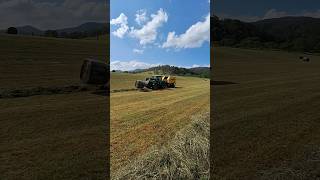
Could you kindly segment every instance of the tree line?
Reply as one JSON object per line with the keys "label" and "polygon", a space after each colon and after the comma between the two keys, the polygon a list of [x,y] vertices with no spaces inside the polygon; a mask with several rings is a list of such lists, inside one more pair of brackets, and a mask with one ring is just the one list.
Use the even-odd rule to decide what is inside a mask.
{"label": "tree line", "polygon": [[210,68],[206,67],[190,68],[191,69],[179,67],[167,65],[158,65],[160,66],[152,67],[148,69],[133,71],[133,73],[135,73],[151,71],[155,74],[173,75],[182,76],[191,76],[205,78],[210,78]]}
{"label": "tree line", "polygon": [[[79,39],[89,37],[95,37],[99,38],[99,36],[109,33],[108,32],[107,28],[102,30],[98,30],[87,32],[88,31],[83,31],[65,32],[60,32],[56,30],[47,30],[43,32],[42,36],[48,37],[63,38]],[[13,27],[9,27],[7,30],[7,34],[19,34],[19,32],[17,28]],[[35,35],[33,32],[29,34],[31,35]]]}
{"label": "tree line", "polygon": [[320,52],[320,19],[304,17],[288,17],[264,20],[250,23],[232,19],[219,19],[216,15],[211,18],[211,41],[216,42],[221,46],[227,46],[245,48],[270,49],[278,49],[290,51],[313,52]]}

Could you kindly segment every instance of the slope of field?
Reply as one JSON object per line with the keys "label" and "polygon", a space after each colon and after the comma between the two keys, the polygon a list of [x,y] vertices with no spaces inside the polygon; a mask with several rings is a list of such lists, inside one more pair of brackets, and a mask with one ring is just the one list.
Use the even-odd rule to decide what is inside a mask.
{"label": "slope of field", "polygon": [[[209,86],[209,80],[205,79],[189,77],[177,77],[177,88],[173,89],[169,89],[147,92],[134,91],[111,93],[110,101],[111,105],[111,171],[114,172],[120,167],[122,167],[137,157],[146,153],[153,146],[161,146],[166,144],[169,140],[173,138],[176,132],[190,123],[192,115],[209,111],[209,97],[210,93]],[[113,73],[111,75],[111,90],[116,88],[127,89],[134,88],[134,83],[136,79],[145,79],[148,75]]]}
{"label": "slope of field", "polygon": [[0,92],[24,92],[25,88],[35,88],[40,87],[44,88],[55,89],[50,95],[40,95],[24,97],[4,98],[0,95],[0,179],[105,179],[106,173],[108,149],[107,140],[107,121],[109,97],[94,94],[90,91],[78,91],[65,94],[54,94],[55,90],[63,89],[72,85],[79,85],[79,77],[80,69],[83,59],[93,56],[105,59],[108,47],[105,41],[83,40],[74,40],[34,37],[12,36],[0,35]]}
{"label": "slope of field", "polygon": [[214,125],[211,129],[213,136],[214,175],[215,179],[314,179],[319,178],[320,144],[320,57],[316,56],[310,56],[311,62],[302,62],[299,58],[300,54],[277,51],[259,51],[217,47],[214,51],[215,58],[213,69],[213,97],[212,101],[213,121]]}
{"label": "slope of field", "polygon": [[42,86],[61,86],[79,83],[80,68],[84,59],[92,57],[104,61],[106,60],[106,53],[110,50],[107,46],[107,39],[93,40],[79,40],[55,38],[36,37],[28,36],[20,36],[0,35],[0,71],[1,75],[0,82],[2,89]]}

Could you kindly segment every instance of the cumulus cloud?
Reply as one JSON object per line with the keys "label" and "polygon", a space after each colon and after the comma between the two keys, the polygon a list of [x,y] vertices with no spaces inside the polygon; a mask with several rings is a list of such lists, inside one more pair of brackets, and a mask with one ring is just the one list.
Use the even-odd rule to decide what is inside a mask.
{"label": "cumulus cloud", "polygon": [[196,23],[186,30],[186,32],[180,35],[176,35],[175,32],[169,32],[166,42],[163,43],[162,47],[165,48],[174,48],[178,49],[185,48],[194,48],[201,47],[204,42],[209,42],[210,40],[210,14],[208,14],[205,19],[206,20],[202,21]]}
{"label": "cumulus cloud", "polygon": [[156,14],[152,14],[151,16],[151,20],[147,22],[146,23],[141,29],[136,29],[132,27],[130,33],[133,38],[137,38],[138,39],[140,44],[142,45],[146,45],[147,44],[152,43],[156,40],[158,32],[158,28],[159,28],[168,20],[168,16],[166,12],[162,9],[159,9]]}
{"label": "cumulus cloud", "polygon": [[283,11],[278,11],[275,9],[271,9],[267,11],[263,18],[263,19],[267,19],[276,18],[287,16],[289,15],[287,12]]}
{"label": "cumulus cloud", "polygon": [[209,66],[211,65],[207,64],[202,65],[194,64],[193,63],[192,68],[201,67],[211,67]]}
{"label": "cumulus cloud", "polygon": [[135,16],[136,16],[135,21],[136,21],[138,25],[142,25],[147,21],[148,21],[149,18],[147,16],[147,11],[144,9],[140,9],[142,10],[138,10]]}
{"label": "cumulus cloud", "polygon": [[157,66],[162,65],[160,64],[152,64],[139,61],[133,60],[131,61],[111,61],[110,64],[110,68],[111,70],[115,70],[130,71],[138,69],[146,69]]}
{"label": "cumulus cloud", "polygon": [[113,35],[119,37],[119,38],[123,38],[124,36],[127,32],[129,28],[127,24],[128,24],[127,19],[128,19],[126,15],[122,13],[116,18],[111,20],[110,23],[111,25],[115,25],[120,26],[118,29],[112,32]]}
{"label": "cumulus cloud", "polygon": [[16,26],[31,25],[41,29],[56,29],[75,26],[89,21],[102,22],[106,22],[106,14],[108,7],[104,1],[96,0],[89,1],[85,0],[62,0],[58,1],[44,0],[40,1],[32,0],[2,0],[0,3],[0,29],[6,28],[10,26]]}
{"label": "cumulus cloud", "polygon": [[267,11],[263,18],[264,19],[278,18],[288,16],[304,16],[309,17],[320,18],[320,10],[312,11],[314,12],[310,11],[304,11],[297,13],[294,14],[286,12],[287,11],[280,11],[276,9],[271,9]]}
{"label": "cumulus cloud", "polygon": [[142,49],[133,49],[133,52],[137,54],[143,54],[144,50]]}

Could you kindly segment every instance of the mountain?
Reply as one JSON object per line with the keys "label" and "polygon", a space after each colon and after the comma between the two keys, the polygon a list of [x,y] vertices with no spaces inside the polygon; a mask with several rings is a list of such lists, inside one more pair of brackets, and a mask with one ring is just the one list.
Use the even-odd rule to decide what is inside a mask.
{"label": "mountain", "polygon": [[218,44],[222,46],[226,46],[250,48],[262,48],[279,49],[291,51],[299,51],[320,52],[320,19],[309,17],[285,17],[261,20],[256,22],[244,22],[232,19],[226,19],[220,20],[218,17],[214,16],[210,18],[213,26],[211,26],[212,40],[219,42]]}
{"label": "mountain", "polygon": [[43,35],[44,33],[44,32],[32,26],[28,25],[27,26],[17,27],[18,33],[18,34],[27,35]]}
{"label": "mountain", "polygon": [[[99,34],[108,34],[109,32],[109,23],[108,23],[107,23],[87,22],[78,26],[69,28],[50,30],[52,34],[52,31],[56,31],[60,37],[68,37],[70,36],[71,38],[79,34],[83,35],[80,37],[96,36],[97,32]],[[18,34],[27,35],[34,35],[41,36],[46,35],[46,31],[50,31],[48,30],[44,30],[44,31],[29,25],[26,26],[16,27],[18,31]],[[6,32],[5,28],[4,30],[0,30],[1,33],[6,33]]]}
{"label": "mountain", "polygon": [[55,30],[59,33],[66,33],[83,32],[89,32],[87,33],[99,31],[107,33],[109,32],[109,25],[110,24],[106,23],[88,22],[86,23],[85,23],[75,27],[61,29]]}

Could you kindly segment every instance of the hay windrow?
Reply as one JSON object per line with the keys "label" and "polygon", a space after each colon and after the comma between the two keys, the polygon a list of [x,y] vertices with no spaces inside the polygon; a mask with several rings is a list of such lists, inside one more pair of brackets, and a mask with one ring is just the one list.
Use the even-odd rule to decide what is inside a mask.
{"label": "hay windrow", "polygon": [[113,174],[112,179],[180,179],[209,179],[209,136],[210,132],[209,119],[209,112],[201,115],[193,117],[193,120],[191,124],[177,133],[173,140],[168,143],[165,147],[155,147],[148,153],[138,158],[132,163],[131,163]]}

